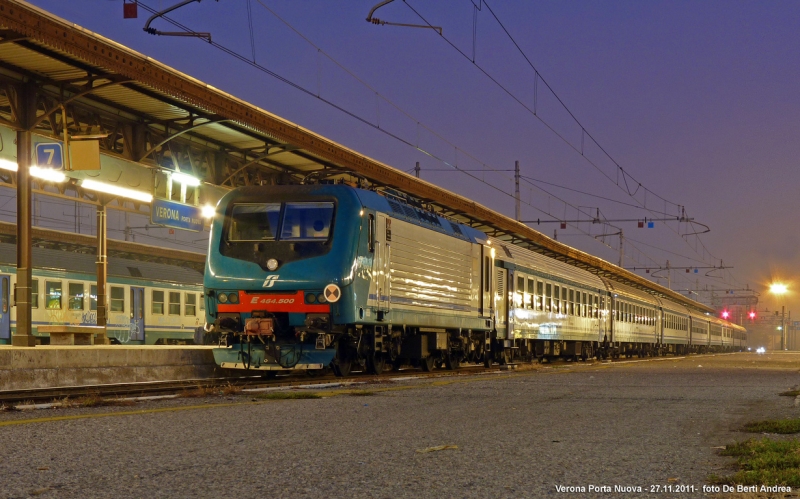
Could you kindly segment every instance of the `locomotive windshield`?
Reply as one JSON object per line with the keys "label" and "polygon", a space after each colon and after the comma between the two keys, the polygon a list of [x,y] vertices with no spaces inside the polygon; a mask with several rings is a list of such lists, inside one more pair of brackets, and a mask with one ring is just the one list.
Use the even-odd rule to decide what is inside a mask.
{"label": "locomotive windshield", "polygon": [[242,204],[234,205],[232,210],[229,237],[229,241],[261,241],[274,240],[277,230],[281,207],[280,203],[271,203],[269,204]]}
{"label": "locomotive windshield", "polygon": [[228,242],[263,241],[325,241],[329,238],[334,211],[334,204],[330,202],[286,202],[288,203],[238,204],[234,205],[232,209],[228,237]]}

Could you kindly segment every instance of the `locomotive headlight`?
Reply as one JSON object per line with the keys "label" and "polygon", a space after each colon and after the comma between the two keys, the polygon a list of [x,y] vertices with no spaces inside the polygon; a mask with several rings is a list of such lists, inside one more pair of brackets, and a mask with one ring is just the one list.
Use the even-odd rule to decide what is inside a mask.
{"label": "locomotive headlight", "polygon": [[220,303],[224,303],[223,304],[228,302],[228,296],[224,293],[219,293],[218,295],[218,299]]}
{"label": "locomotive headlight", "polygon": [[266,263],[268,270],[273,271],[277,269],[278,267],[278,261],[273,258],[269,258]]}
{"label": "locomotive headlight", "polygon": [[305,296],[307,302],[310,303],[315,303],[317,298],[316,297],[313,293],[307,293]]}
{"label": "locomotive headlight", "polygon": [[229,293],[228,296],[228,301],[231,303],[235,304],[239,302],[238,295],[237,293]]}
{"label": "locomotive headlight", "polygon": [[325,297],[324,293],[321,293],[317,295],[317,300],[318,298],[319,303],[326,303],[327,301],[326,297]]}

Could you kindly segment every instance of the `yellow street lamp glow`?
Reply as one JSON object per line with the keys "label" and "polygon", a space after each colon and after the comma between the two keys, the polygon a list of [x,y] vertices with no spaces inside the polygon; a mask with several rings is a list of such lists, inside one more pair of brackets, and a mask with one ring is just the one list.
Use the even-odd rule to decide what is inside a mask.
{"label": "yellow street lamp glow", "polygon": [[203,217],[209,219],[214,217],[215,215],[215,207],[209,204],[206,205],[201,208],[201,213]]}
{"label": "yellow street lamp glow", "polygon": [[788,290],[787,286],[784,284],[779,283],[775,283],[770,286],[770,292],[774,294],[779,295],[785,294]]}
{"label": "yellow street lamp glow", "polygon": [[126,198],[140,201],[148,203],[152,202],[153,196],[148,193],[131,189],[120,187],[116,185],[96,181],[89,179],[85,179],[81,181],[81,187],[85,189],[91,190]]}
{"label": "yellow street lamp glow", "polygon": [[60,171],[55,170],[48,168],[43,168],[36,166],[30,166],[29,171],[30,175],[37,178],[58,183],[63,182],[67,179],[66,175]]}

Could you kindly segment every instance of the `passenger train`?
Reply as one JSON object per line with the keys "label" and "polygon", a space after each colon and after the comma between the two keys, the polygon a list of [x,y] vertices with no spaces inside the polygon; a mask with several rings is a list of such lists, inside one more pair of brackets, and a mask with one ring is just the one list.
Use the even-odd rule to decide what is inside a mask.
{"label": "passenger train", "polygon": [[[108,321],[107,334],[113,343],[138,344],[190,344],[202,341],[202,325],[205,317],[201,272],[186,267],[119,258],[109,256],[107,272]],[[49,344],[49,334],[37,332],[40,325],[96,325],[97,316],[96,259],[94,255],[35,247],[32,249],[34,266],[32,274],[32,309],[33,333],[38,343]],[[16,309],[13,305],[13,293],[16,277],[16,245],[0,242],[0,344],[11,344],[11,333],[16,330]]]}
{"label": "passenger train", "polygon": [[268,376],[287,369],[319,370],[331,365],[336,375],[346,375],[356,366],[378,374],[388,366],[414,365],[427,371],[442,365],[454,370],[461,362],[506,363],[515,359],[606,358],[736,350],[746,346],[746,331],[741,327],[680,304],[508,243],[429,211],[412,199],[391,191],[376,192],[339,184],[242,187],[221,198],[212,225],[204,283],[207,333],[219,334],[224,344],[214,350],[216,362],[223,368],[256,370]]}

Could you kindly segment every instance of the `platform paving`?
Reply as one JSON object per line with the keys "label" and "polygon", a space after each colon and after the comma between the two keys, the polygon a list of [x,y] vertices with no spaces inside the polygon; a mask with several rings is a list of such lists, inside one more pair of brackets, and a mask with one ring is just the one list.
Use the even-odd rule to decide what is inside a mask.
{"label": "platform paving", "polygon": [[15,390],[103,384],[203,378],[214,375],[216,368],[210,346],[99,345],[83,346],[55,346],[17,347],[2,345],[0,349],[0,390]]}
{"label": "platform paving", "polygon": [[[322,391],[326,398],[306,400],[260,400],[255,392],[149,402],[126,406],[0,413],[0,477],[0,497],[172,497],[369,498],[710,497],[701,492],[709,475],[732,472],[730,458],[718,456],[716,447],[752,436],[738,431],[744,423],[755,419],[800,416],[793,399],[777,394],[800,383],[800,354],[739,354],[597,365],[557,365],[530,370],[460,377],[368,383],[356,388],[372,392],[371,397],[338,388]],[[678,493],[651,492],[650,486],[695,486],[694,491]],[[557,486],[587,488],[587,492],[559,492]],[[590,491],[589,487],[612,487],[612,492]],[[631,487],[632,492],[613,492],[614,486]]]}

